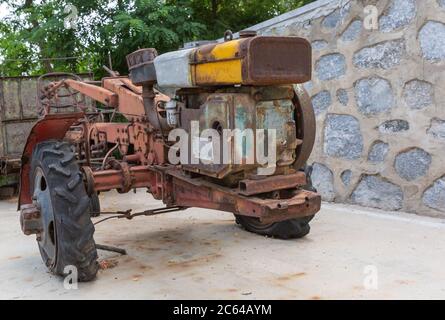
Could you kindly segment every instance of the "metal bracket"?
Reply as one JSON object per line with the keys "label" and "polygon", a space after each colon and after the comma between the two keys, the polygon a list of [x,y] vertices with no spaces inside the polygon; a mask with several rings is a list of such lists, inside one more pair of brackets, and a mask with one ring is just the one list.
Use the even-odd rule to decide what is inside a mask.
{"label": "metal bracket", "polygon": [[42,221],[41,216],[40,209],[36,203],[26,204],[21,206],[20,211],[20,222],[22,231],[25,235],[38,234],[43,231]]}

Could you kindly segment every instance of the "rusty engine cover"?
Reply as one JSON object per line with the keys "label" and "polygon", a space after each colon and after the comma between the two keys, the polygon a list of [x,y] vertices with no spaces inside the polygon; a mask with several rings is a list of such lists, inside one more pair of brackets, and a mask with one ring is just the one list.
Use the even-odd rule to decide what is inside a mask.
{"label": "rusty engine cover", "polygon": [[[191,122],[198,119],[200,133],[206,129],[215,129],[220,135],[220,158],[218,164],[200,163],[192,164],[191,153],[188,164],[183,165],[184,169],[219,179],[223,179],[233,174],[238,174],[237,180],[247,177],[250,173],[254,174],[259,165],[252,157],[255,157],[256,133],[258,129],[274,129],[276,133],[276,167],[289,167],[295,160],[295,151],[299,141],[296,136],[295,107],[292,100],[294,93],[292,86],[280,86],[276,87],[258,87],[254,90],[248,90],[241,88],[232,88],[216,92],[208,95],[206,101],[197,109],[183,109],[181,113],[182,128],[191,133]],[[230,149],[231,148],[229,163],[223,159],[223,144],[226,138],[231,139]],[[251,129],[253,139],[247,139],[241,143],[235,143],[237,132],[241,138],[247,133],[246,129]],[[223,134],[223,129],[230,129],[234,136],[228,137]],[[191,151],[193,141],[189,141]]]}

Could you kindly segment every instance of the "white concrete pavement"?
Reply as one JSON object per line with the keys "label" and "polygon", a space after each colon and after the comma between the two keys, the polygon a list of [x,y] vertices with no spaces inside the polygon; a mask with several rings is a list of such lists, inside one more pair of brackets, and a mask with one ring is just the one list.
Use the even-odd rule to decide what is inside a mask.
{"label": "white concrete pavement", "polygon": [[[343,205],[323,204],[322,210],[313,221],[311,233],[305,239],[285,241],[263,237],[246,232],[236,225],[231,214],[209,210],[195,209],[149,217],[142,217],[131,220],[113,220],[97,225],[95,237],[97,243],[119,246],[129,251],[127,256],[99,251],[100,261],[109,268],[100,270],[97,279],[90,283],[82,283],[77,290],[65,290],[62,279],[48,273],[42,262],[33,236],[24,236],[20,230],[15,200],[0,201],[0,299],[272,299],[416,299],[445,298],[445,220],[400,213],[389,213]],[[162,206],[141,190],[136,194],[124,194],[111,193],[101,196],[103,211],[132,208],[139,210]],[[378,288],[366,288],[365,284],[375,284],[377,279]]]}

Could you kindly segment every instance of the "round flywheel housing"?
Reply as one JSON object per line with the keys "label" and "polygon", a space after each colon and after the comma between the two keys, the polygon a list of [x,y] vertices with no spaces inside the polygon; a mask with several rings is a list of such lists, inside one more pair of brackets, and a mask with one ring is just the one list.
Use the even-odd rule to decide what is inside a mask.
{"label": "round flywheel housing", "polygon": [[308,93],[301,84],[295,86],[295,94],[293,99],[293,103],[295,107],[296,134],[298,139],[302,140],[301,144],[297,146],[296,153],[296,159],[294,163],[294,168],[298,170],[304,167],[312,152],[316,136],[316,120],[314,111],[311,100]]}

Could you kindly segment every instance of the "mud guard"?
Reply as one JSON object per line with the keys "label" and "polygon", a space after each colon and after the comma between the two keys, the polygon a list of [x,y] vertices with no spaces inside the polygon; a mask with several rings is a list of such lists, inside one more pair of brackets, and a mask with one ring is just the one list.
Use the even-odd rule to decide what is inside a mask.
{"label": "mud guard", "polygon": [[32,203],[32,198],[29,179],[32,154],[35,146],[42,141],[54,139],[63,139],[70,126],[80,118],[84,117],[84,113],[80,112],[81,113],[71,113],[49,114],[37,122],[33,127],[28,137],[22,154],[21,161],[20,179],[18,209],[23,205]]}

